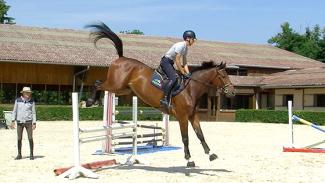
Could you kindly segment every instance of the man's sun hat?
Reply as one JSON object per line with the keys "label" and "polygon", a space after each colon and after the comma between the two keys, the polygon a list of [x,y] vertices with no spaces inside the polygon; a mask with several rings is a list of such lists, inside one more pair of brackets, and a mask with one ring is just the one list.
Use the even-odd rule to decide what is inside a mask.
{"label": "man's sun hat", "polygon": [[26,92],[27,93],[32,93],[31,89],[29,88],[31,87],[23,87],[22,91],[20,93]]}

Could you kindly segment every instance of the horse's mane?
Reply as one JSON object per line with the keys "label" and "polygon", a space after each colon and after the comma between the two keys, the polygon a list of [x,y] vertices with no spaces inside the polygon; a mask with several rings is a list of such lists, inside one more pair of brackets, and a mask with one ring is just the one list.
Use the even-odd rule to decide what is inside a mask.
{"label": "horse's mane", "polygon": [[202,70],[204,70],[212,68],[219,66],[213,62],[215,61],[209,60],[211,61],[206,61],[202,63],[200,67],[198,67],[194,68],[191,72],[196,72]]}

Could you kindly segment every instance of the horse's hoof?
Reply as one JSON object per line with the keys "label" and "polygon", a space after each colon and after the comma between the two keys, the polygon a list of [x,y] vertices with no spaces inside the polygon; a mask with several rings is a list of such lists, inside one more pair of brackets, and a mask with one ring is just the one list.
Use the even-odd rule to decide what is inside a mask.
{"label": "horse's hoof", "polygon": [[187,163],[187,167],[195,167],[195,165],[194,161],[189,162]]}
{"label": "horse's hoof", "polygon": [[218,158],[219,157],[215,154],[211,154],[209,157],[209,160],[212,161]]}
{"label": "horse's hoof", "polygon": [[93,105],[94,101],[95,100],[89,99],[87,99],[86,103],[86,107],[91,107]]}

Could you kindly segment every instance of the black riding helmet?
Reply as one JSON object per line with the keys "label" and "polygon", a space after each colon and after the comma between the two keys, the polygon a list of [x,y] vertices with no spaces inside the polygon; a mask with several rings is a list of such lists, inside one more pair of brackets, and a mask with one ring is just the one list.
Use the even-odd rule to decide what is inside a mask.
{"label": "black riding helmet", "polygon": [[191,38],[196,39],[196,35],[194,31],[190,30],[188,30],[184,32],[183,35],[183,39],[186,40],[187,38]]}

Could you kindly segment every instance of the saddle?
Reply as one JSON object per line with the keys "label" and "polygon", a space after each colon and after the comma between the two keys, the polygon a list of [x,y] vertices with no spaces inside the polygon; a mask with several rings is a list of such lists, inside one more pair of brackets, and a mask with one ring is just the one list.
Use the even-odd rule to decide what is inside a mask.
{"label": "saddle", "polygon": [[[161,90],[164,91],[164,88],[167,82],[168,78],[167,76],[161,67],[162,66],[158,66],[158,68],[154,70],[153,74],[152,75],[152,79],[151,81],[152,85]],[[173,97],[180,93],[180,92],[184,90],[184,89],[187,85],[189,83],[190,79],[186,79],[178,74],[178,76],[175,84],[173,88],[172,87],[171,96]]]}

